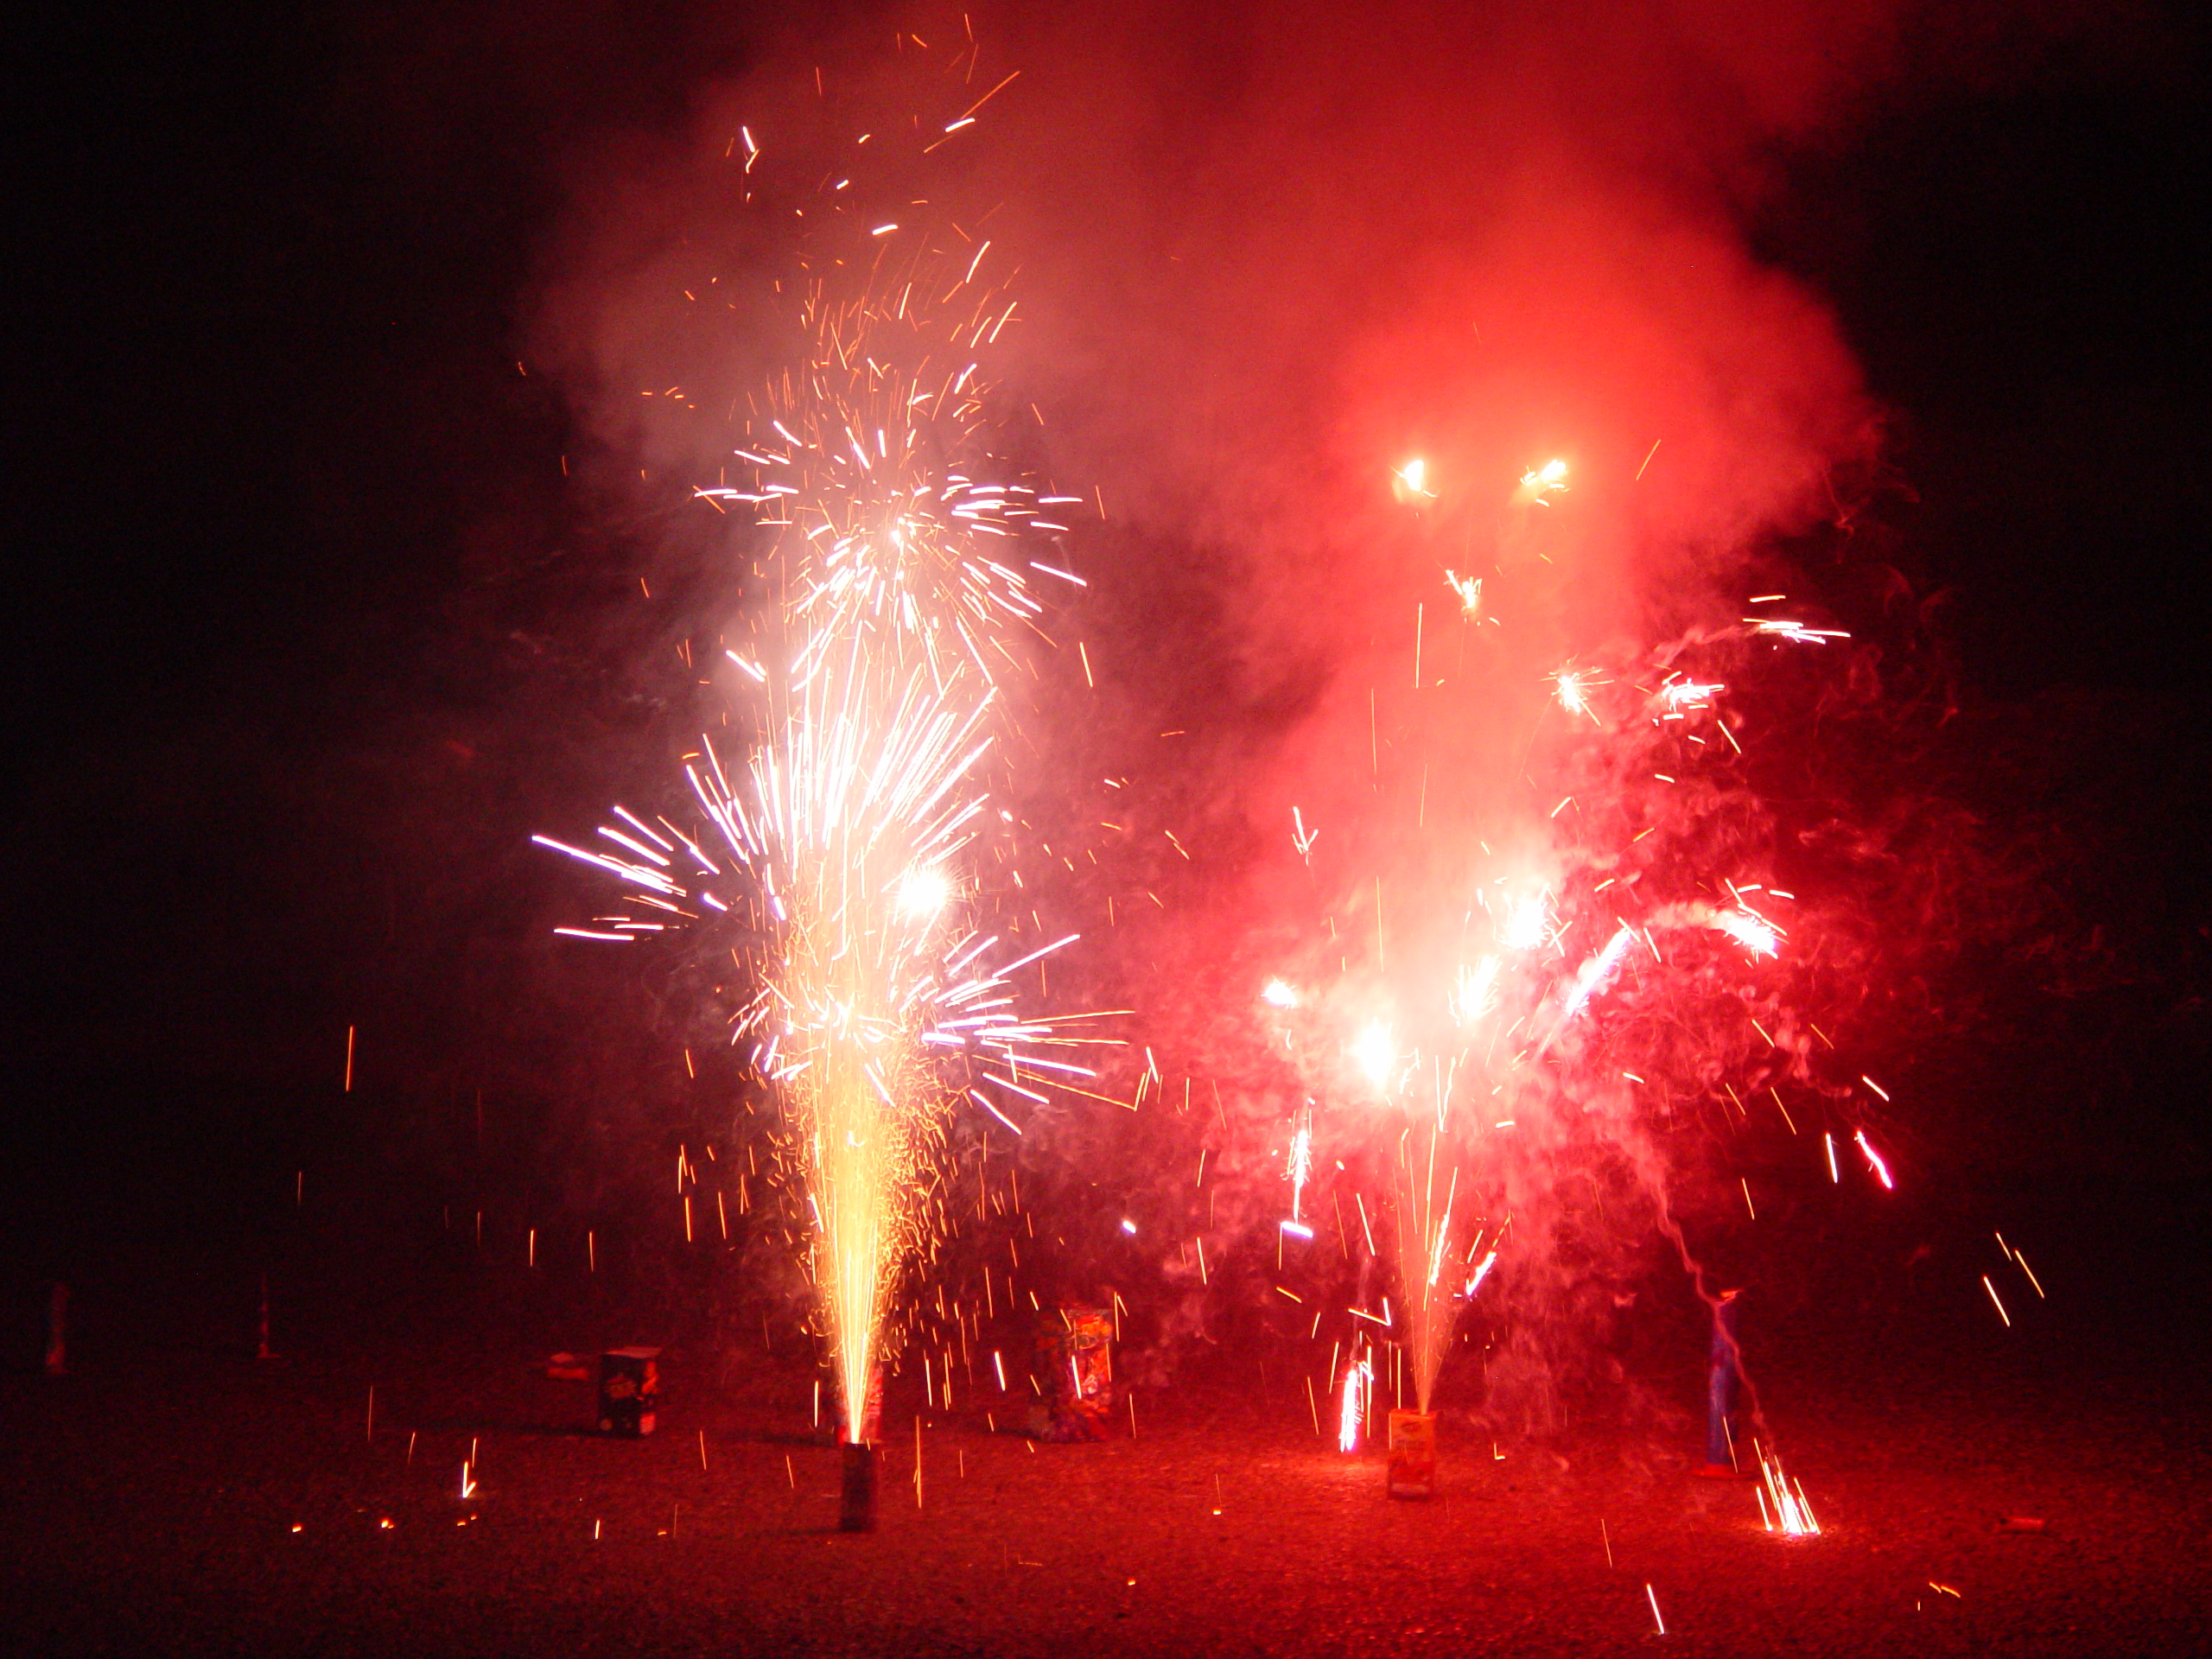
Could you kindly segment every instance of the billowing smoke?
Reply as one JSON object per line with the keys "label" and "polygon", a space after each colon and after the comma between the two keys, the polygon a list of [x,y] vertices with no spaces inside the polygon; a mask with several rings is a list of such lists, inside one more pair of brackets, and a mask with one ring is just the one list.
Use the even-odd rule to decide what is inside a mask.
{"label": "billowing smoke", "polygon": [[[1027,836],[1014,911],[1089,937],[1040,991],[1058,1005],[1125,1007],[1126,1060],[1033,1116],[1019,1149],[1020,1287],[1040,1299],[1121,1300],[1161,1363],[1196,1343],[1312,1345],[1290,1363],[1331,1381],[1354,1335],[1346,1305],[1407,1318],[1414,1257],[1472,1304],[1500,1414],[1548,1421],[1559,1376],[1605,1352],[1616,1314],[1741,1179],[1718,1147],[1726,1135],[1788,1136],[1802,1170],[1864,1122],[1833,1053],[1871,957],[1841,863],[1803,850],[1850,841],[1848,828],[1782,821],[1762,787],[1786,775],[1855,663],[1842,639],[1758,633],[1745,617],[1828,625],[1796,602],[1789,550],[1836,532],[1879,440],[1878,416],[1820,299],[1754,257],[1743,233],[1774,144],[1816,135],[1891,55],[1893,20],[1880,7],[1515,3],[1485,6],[1103,8],[1094,13],[870,15],[764,44],[755,73],[702,92],[688,130],[578,162],[569,232],[548,253],[534,354],[562,372],[616,461],[675,495],[724,480],[751,395],[793,357],[795,257],[807,212],[938,226],[988,261],[1019,308],[978,354],[1034,423],[1058,487],[1093,500],[1065,555],[1088,582],[1037,683],[1007,793]],[[977,1197],[967,1252],[946,1258],[958,1300],[985,1266],[1007,1285],[1009,1211]],[[746,603],[742,524],[715,529],[731,579],[698,600],[702,629]],[[965,1131],[963,1171],[1007,1166],[982,1124]],[[754,156],[804,188],[768,214]],[[1310,1125],[1312,1173],[1294,1199],[1288,1160]],[[1427,1135],[1451,1143],[1406,1198]]]}

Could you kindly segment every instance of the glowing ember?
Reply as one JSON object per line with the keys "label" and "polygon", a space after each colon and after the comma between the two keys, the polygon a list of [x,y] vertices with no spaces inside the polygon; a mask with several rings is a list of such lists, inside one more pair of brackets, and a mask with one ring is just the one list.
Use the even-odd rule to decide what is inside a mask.
{"label": "glowing ember", "polygon": [[1456,976],[1448,999],[1449,1010],[1455,1023],[1463,1027],[1472,1025],[1491,1012],[1498,1005],[1498,977],[1501,963],[1499,957],[1487,954],[1472,965],[1462,965]]}
{"label": "glowing ember", "polygon": [[1713,696],[1726,689],[1719,683],[1702,683],[1693,681],[1675,681],[1662,687],[1658,695],[1661,702],[1670,711],[1708,707]]}
{"label": "glowing ember", "polygon": [[1745,621],[1757,635],[1778,638],[1798,643],[1820,644],[1830,639],[1849,639],[1850,635],[1843,631],[1815,629],[1791,620],[1768,619],[1747,618]]}
{"label": "glowing ember", "polygon": [[1746,906],[1715,913],[1710,924],[1713,928],[1732,938],[1753,955],[1774,956],[1778,954],[1782,936],[1778,929]]}
{"label": "glowing ember", "polygon": [[1590,959],[1578,974],[1558,1016],[1553,1034],[1554,1039],[1560,1030],[1572,1021],[1619,963],[1633,938],[1633,931],[1624,925],[1619,927],[1602,950]]}
{"label": "glowing ember", "polygon": [[1463,616],[1470,621],[1478,620],[1484,585],[1480,578],[1471,576],[1463,577],[1448,569],[1445,572],[1447,584],[1459,599]]}
{"label": "glowing ember", "polygon": [[925,923],[933,920],[944,911],[954,893],[953,884],[940,868],[924,868],[909,870],[899,879],[897,904],[899,915],[907,920]]}
{"label": "glowing ember", "polygon": [[1402,502],[1433,499],[1434,493],[1428,488],[1425,460],[1415,457],[1393,471],[1392,478],[1393,494]]}
{"label": "glowing ember", "polygon": [[1465,1287],[1464,1296],[1470,1300],[1473,1298],[1497,1260],[1497,1251],[1494,1249],[1485,1254],[1475,1267]]}
{"label": "glowing ember", "polygon": [[1311,1175],[1313,1153],[1312,1110],[1310,1103],[1302,1109],[1292,1138],[1288,1157],[1287,1174],[1293,1186],[1292,1213],[1285,1228],[1296,1228],[1300,1225],[1303,1189]]}
{"label": "glowing ember", "polygon": [[1857,1132],[1854,1137],[1856,1143],[1866,1159],[1871,1171],[1875,1174],[1885,1189],[1894,1190],[1894,1183],[1886,1162],[1870,1143],[1863,1129]]}
{"label": "glowing ember", "polygon": [[1552,938],[1549,893],[1541,892],[1527,896],[1512,906],[1498,931],[1499,943],[1508,950],[1528,951],[1541,948]]}
{"label": "glowing ember", "polygon": [[1567,486],[1565,481],[1568,470],[1567,462],[1557,458],[1524,474],[1520,481],[1518,499],[1539,505],[1548,505],[1547,498],[1554,493],[1563,493]]}

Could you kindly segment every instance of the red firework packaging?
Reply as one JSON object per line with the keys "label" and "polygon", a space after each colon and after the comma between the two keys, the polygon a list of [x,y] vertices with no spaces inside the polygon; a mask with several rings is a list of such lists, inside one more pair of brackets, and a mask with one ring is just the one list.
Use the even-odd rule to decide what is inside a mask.
{"label": "red firework packaging", "polygon": [[636,1438],[651,1435],[656,1429],[658,1379],[657,1362],[659,1348],[632,1347],[602,1353],[599,1382],[598,1423],[601,1433],[621,1438]]}
{"label": "red firework packaging", "polygon": [[1112,1407],[1111,1361],[1112,1321],[1109,1309],[1063,1306],[1040,1322],[1036,1338],[1035,1362],[1046,1400],[1031,1427],[1038,1438],[1057,1442],[1105,1440]]}
{"label": "red firework packaging", "polygon": [[1434,1414],[1393,1409],[1389,1414],[1388,1440],[1388,1491],[1392,1497],[1424,1500],[1433,1496],[1436,1461],[1435,1433],[1436,1419]]}

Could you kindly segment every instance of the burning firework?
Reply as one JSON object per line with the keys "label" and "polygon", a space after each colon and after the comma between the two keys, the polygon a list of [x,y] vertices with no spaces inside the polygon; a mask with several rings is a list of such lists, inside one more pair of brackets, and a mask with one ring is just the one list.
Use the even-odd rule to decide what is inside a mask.
{"label": "burning firework", "polygon": [[1759,1485],[1756,1488],[1766,1530],[1790,1537],[1819,1535],[1821,1530],[1800,1483],[1794,1483],[1784,1474],[1779,1457],[1755,1443],[1754,1449],[1759,1470]]}
{"label": "burning firework", "polygon": [[[1395,1283],[1379,1319],[1369,1313],[1363,1278],[1350,1336],[1387,1350],[1403,1405],[1429,1414],[1462,1317],[1480,1295],[1505,1290],[1489,1374],[1493,1409],[1516,1379],[1541,1368],[1513,1327],[1543,1301],[1588,1306],[1587,1267],[1547,1259],[1548,1230],[1590,1200],[1688,1249],[1676,1213],[1680,1157],[1660,1136],[1707,1096],[1736,1128],[1754,1094],[1770,1097],[1773,1133],[1797,1135],[1785,1081],[1843,1098],[1845,1085],[1818,1082],[1808,1020],[1789,1000],[1802,986],[1793,895],[1771,878],[1768,810],[1742,780],[1744,701],[1772,651],[1834,640],[1843,631],[1753,620],[1734,629],[1718,624],[1648,652],[1589,652],[1539,676],[1489,673],[1473,698],[1417,670],[1393,720],[1379,691],[1363,705],[1358,772],[1375,800],[1322,829],[1318,813],[1294,810],[1294,850],[1330,904],[1309,950],[1268,977],[1257,1002],[1270,1050],[1318,1102],[1298,1115],[1290,1167],[1295,1220],[1313,1172],[1325,1171],[1359,1228],[1344,1241],[1347,1267],[1359,1241],[1384,1253]],[[1446,576],[1462,603],[1463,663],[1497,626],[1510,631],[1522,582],[1508,570],[1492,592],[1457,566]],[[1424,491],[1420,534],[1473,538],[1428,469],[1398,468],[1393,489]],[[1354,1357],[1339,1373],[1339,1444],[1353,1444],[1369,1381]],[[1555,499],[1567,475],[1557,464],[1529,472],[1510,498],[1522,506]],[[1847,1130],[1803,1141],[1808,1175],[1833,1160]],[[1508,705],[1511,716],[1446,710],[1452,696]],[[1408,631],[1414,651],[1449,652],[1416,615]],[[1887,1174],[1870,1142],[1852,1137],[1876,1181]],[[1384,875],[1404,870],[1406,899],[1386,904]],[[1785,1524],[1809,1510],[1793,1490]],[[1535,1215],[1547,1225],[1513,1230],[1510,1217]]]}
{"label": "burning firework", "polygon": [[[974,858],[994,823],[982,771],[1006,716],[998,683],[1045,614],[1031,577],[1082,585],[1058,550],[1073,499],[1046,494],[1014,460],[978,356],[1008,323],[1013,303],[979,276],[989,245],[957,245],[928,227],[885,225],[802,251],[798,321],[805,353],[758,394],[733,454],[753,478],[697,489],[716,509],[749,508],[762,532],[753,563],[775,607],[754,614],[746,647],[725,646],[749,738],[735,767],[706,739],[683,766],[697,830],[617,809],[599,850],[537,839],[617,877],[630,891],[622,912],[560,932],[609,942],[685,932],[705,960],[734,958],[743,983],[730,1019],[731,1040],[785,1107],[779,1151],[803,1199],[810,1271],[847,1425],[861,1437],[872,1374],[885,1354],[901,1277],[930,1254],[941,1229],[942,1184],[933,1178],[954,1105],[963,1096],[1010,1128],[1053,1086],[1094,1075],[1074,1054],[1090,1040],[1019,1015],[1008,976],[1072,942],[1073,934],[1041,945],[987,928]],[[747,175],[763,153],[745,130]]]}
{"label": "burning firework", "polygon": [[1313,1230],[1301,1220],[1300,1211],[1305,1188],[1313,1171],[1312,1104],[1309,1101],[1300,1110],[1292,1137],[1287,1172],[1292,1185],[1292,1215],[1282,1224],[1282,1230],[1311,1239]]}
{"label": "burning firework", "polygon": [[[1421,1125],[1426,1135],[1419,1141],[1411,1128],[1401,1138],[1394,1195],[1397,1274],[1403,1301],[1402,1344],[1410,1365],[1418,1410],[1426,1414],[1460,1303],[1460,1288],[1455,1275],[1447,1275],[1454,1205],[1459,1195],[1459,1175],[1440,1122]],[[1439,1171],[1440,1152],[1446,1166]]]}
{"label": "burning firework", "polygon": [[1402,503],[1414,504],[1434,499],[1436,493],[1428,487],[1427,465],[1424,459],[1416,457],[1392,472],[1392,489],[1395,498]]}
{"label": "burning firework", "polygon": [[1531,469],[1522,475],[1514,498],[1518,502],[1537,505],[1548,505],[1548,498],[1568,489],[1566,480],[1569,468],[1564,460],[1554,458],[1538,467]]}
{"label": "burning firework", "polygon": [[1371,1400],[1374,1378],[1373,1356],[1363,1337],[1355,1338],[1354,1349],[1344,1370],[1339,1410],[1338,1442],[1339,1450],[1348,1454],[1357,1450]]}

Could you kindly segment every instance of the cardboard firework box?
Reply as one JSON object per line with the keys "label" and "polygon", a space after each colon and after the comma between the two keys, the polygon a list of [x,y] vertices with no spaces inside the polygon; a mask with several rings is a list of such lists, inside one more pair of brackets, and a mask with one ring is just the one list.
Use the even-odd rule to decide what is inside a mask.
{"label": "cardboard firework box", "polygon": [[620,1438],[637,1438],[653,1434],[657,1425],[658,1347],[633,1347],[606,1351],[601,1356],[599,1383],[598,1424],[601,1433]]}
{"label": "cardboard firework box", "polygon": [[1433,1496],[1436,1465],[1435,1414],[1395,1409],[1389,1414],[1388,1444],[1388,1492],[1393,1497],[1424,1500]]}
{"label": "cardboard firework box", "polygon": [[1102,1440],[1107,1437],[1112,1407],[1111,1350],[1113,1330],[1110,1311],[1103,1308],[1070,1306],[1059,1308],[1041,1321],[1037,1334],[1035,1356],[1040,1382],[1046,1389],[1042,1421],[1033,1421],[1033,1431],[1039,1438],[1053,1441]]}

